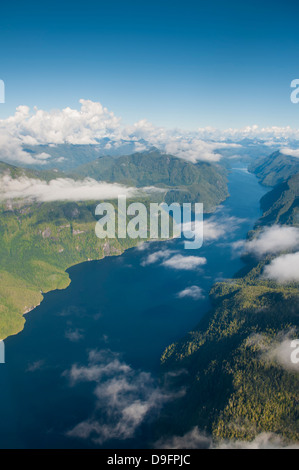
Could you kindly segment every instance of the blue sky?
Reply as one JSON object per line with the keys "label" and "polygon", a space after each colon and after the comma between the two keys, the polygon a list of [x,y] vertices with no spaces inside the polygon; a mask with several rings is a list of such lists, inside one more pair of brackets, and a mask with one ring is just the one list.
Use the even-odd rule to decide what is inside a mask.
{"label": "blue sky", "polygon": [[47,109],[69,106],[79,108],[78,100],[82,98],[99,101],[129,124],[145,117],[156,125],[189,129],[208,126],[223,128],[257,124],[263,126],[287,126],[298,127],[299,106],[290,102],[290,81],[299,77],[299,30],[298,26],[299,6],[298,1],[199,1],[153,0],[101,1],[50,1],[38,2],[30,1],[2,2],[0,22],[0,77],[6,83],[6,103],[0,105],[0,118],[8,116],[20,104]]}

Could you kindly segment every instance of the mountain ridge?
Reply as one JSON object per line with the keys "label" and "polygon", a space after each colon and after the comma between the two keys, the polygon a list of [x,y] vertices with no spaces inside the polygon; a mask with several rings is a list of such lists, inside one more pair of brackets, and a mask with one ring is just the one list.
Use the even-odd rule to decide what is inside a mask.
{"label": "mountain ridge", "polygon": [[[186,389],[185,395],[175,403],[166,405],[157,424],[157,435],[184,435],[196,426],[204,434],[211,435],[215,441],[232,440],[252,441],[261,433],[274,433],[291,442],[299,440],[299,418],[298,399],[299,379],[298,372],[285,368],[270,355],[271,348],[280,344],[281,338],[294,338],[299,327],[298,304],[299,297],[298,292],[299,282],[278,283],[261,277],[264,268],[275,256],[268,255],[259,260],[248,259],[244,275],[238,272],[233,279],[218,283],[213,286],[210,293],[212,308],[192,331],[179,341],[168,346],[161,357],[161,371],[174,377],[174,387]],[[298,227],[298,207],[299,173],[287,177],[287,181],[280,183],[262,198],[261,203],[263,214],[250,234],[251,241],[262,225],[285,224]],[[264,167],[265,172],[273,173],[272,159],[268,169]]]}

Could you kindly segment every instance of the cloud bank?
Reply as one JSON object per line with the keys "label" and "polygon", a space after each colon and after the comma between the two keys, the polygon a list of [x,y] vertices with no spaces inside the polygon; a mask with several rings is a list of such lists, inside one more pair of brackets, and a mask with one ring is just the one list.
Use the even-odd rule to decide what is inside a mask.
{"label": "cloud bank", "polygon": [[184,256],[178,253],[174,250],[158,250],[158,251],[151,253],[144,258],[141,263],[142,266],[146,266],[160,262],[161,266],[178,270],[193,270],[197,268],[206,264],[207,262],[206,258],[202,257],[192,256]]}
{"label": "cloud bank", "polygon": [[[176,251],[172,250],[159,250],[157,251],[152,253],[147,256],[141,263],[142,266],[146,266],[157,263],[159,261],[164,260],[170,257]],[[143,245],[141,246],[146,246],[144,245]]]}
{"label": "cloud bank", "polygon": [[80,109],[73,109],[69,107],[48,111],[36,108],[32,110],[27,106],[19,106],[14,115],[0,121],[0,159],[27,164],[44,164],[49,157],[44,154],[35,155],[25,151],[26,146],[70,144],[75,145],[92,145],[97,144],[103,139],[108,139],[104,146],[107,151],[112,145],[116,148],[124,142],[135,142],[135,151],[142,151],[151,146],[155,146],[165,153],[170,153],[192,162],[202,161],[211,162],[218,162],[221,157],[221,150],[242,147],[237,141],[249,137],[265,135],[272,138],[279,136],[287,137],[292,133],[289,129],[270,128],[261,130],[256,126],[239,130],[231,129],[224,131],[218,131],[209,127],[192,132],[158,127],[143,119],[132,125],[123,125],[120,117],[118,117],[100,103],[89,100],[79,99]]}
{"label": "cloud bank", "polygon": [[64,375],[69,381],[70,386],[74,387],[81,382],[95,382],[95,387],[93,392],[95,399],[95,407],[92,416],[81,422],[67,432],[67,436],[74,438],[88,439],[95,443],[100,445],[112,439],[126,439],[133,438],[138,428],[153,414],[157,413],[166,402],[181,396],[185,390],[181,390],[176,393],[169,393],[158,386],[150,373],[135,370],[125,363],[118,354],[108,350],[93,350],[89,352],[87,365],[80,365],[74,364],[70,370],[65,371]]}
{"label": "cloud bank", "polygon": [[279,151],[283,154],[294,157],[299,158],[299,149],[283,148]]}
{"label": "cloud bank", "polygon": [[299,341],[296,337],[296,332],[293,328],[288,331],[280,331],[274,340],[269,340],[264,334],[255,334],[250,336],[247,341],[247,345],[253,345],[257,346],[261,354],[261,359],[267,362],[277,362],[284,370],[299,372]]}
{"label": "cloud bank", "polygon": [[100,182],[90,178],[86,178],[83,180],[76,181],[70,178],[60,178],[54,179],[48,182],[44,180],[26,177],[13,178],[9,175],[3,175],[0,179],[0,200],[19,198],[31,201],[35,201],[48,202],[61,200],[72,201],[116,199],[120,196],[126,196],[128,197],[136,195],[136,189],[127,187],[119,184],[113,183]]}
{"label": "cloud bank", "polygon": [[161,439],[155,443],[155,448],[160,449],[277,449],[281,448],[288,449],[299,449],[299,444],[295,443],[290,443],[284,440],[280,435],[273,433],[260,433],[254,440],[250,441],[225,440],[215,441],[211,437],[200,431],[198,427],[194,427],[183,436],[174,436],[162,439]]}
{"label": "cloud bank", "polygon": [[184,256],[180,254],[177,254],[168,259],[164,260],[162,263],[163,266],[174,269],[179,270],[193,270],[201,266],[206,265],[207,261],[205,257],[190,256]]}
{"label": "cloud bank", "polygon": [[263,272],[263,276],[281,283],[296,281],[299,282],[299,250],[298,252],[284,255],[278,257],[271,261],[269,265],[265,266]]}
{"label": "cloud bank", "polygon": [[292,250],[299,247],[299,229],[295,227],[275,225],[262,229],[252,240],[240,241],[236,242],[232,245],[233,249],[242,251],[245,253],[253,254],[254,256],[261,257],[267,254],[275,254],[287,250]]}
{"label": "cloud bank", "polygon": [[194,163],[198,161],[217,162],[221,159],[221,151],[227,149],[237,149],[241,147],[243,139],[250,139],[254,141],[262,140],[265,145],[282,147],[281,152],[298,157],[298,150],[289,149],[285,144],[290,140],[299,139],[299,130],[288,127],[281,128],[277,127],[261,128],[255,125],[236,129],[229,128],[221,131],[210,127],[200,128],[196,131],[183,131],[179,129],[168,129],[155,126],[144,118],[132,125],[124,125],[120,118],[101,104],[90,100],[79,99],[80,109],[73,109],[69,107],[48,111],[36,108],[32,110],[27,106],[18,106],[14,115],[0,121],[0,160],[16,162],[27,164],[45,164],[49,157],[45,154],[34,155],[24,150],[25,146],[70,144],[75,145],[96,145],[104,139],[109,139],[103,145],[106,150],[120,146],[124,142],[130,142],[134,144],[134,151],[142,151],[154,145],[165,153],[170,153]]}

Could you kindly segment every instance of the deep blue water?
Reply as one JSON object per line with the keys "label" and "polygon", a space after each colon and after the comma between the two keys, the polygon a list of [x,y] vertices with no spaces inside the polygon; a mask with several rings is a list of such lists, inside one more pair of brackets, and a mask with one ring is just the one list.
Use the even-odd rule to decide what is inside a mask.
{"label": "deep blue water", "polygon": [[[208,292],[215,280],[230,277],[242,267],[241,258],[232,256],[231,242],[244,238],[260,214],[259,200],[266,191],[257,181],[256,177],[243,169],[233,169],[229,177],[230,196],[214,215],[206,217],[226,224],[226,233],[217,240],[206,242],[200,250],[184,250],[182,240],[148,243],[141,249],[131,249],[118,257],[109,257],[104,260],[80,264],[70,269],[71,284],[67,289],[46,294],[43,303],[26,316],[25,329],[19,334],[6,340],[6,364],[0,364],[0,447],[25,448],[50,447],[145,447],[151,444],[151,425],[148,420],[163,404],[164,396],[157,384],[160,356],[165,347],[181,337],[196,325],[209,308]],[[141,265],[150,253],[167,249],[189,256],[206,256],[207,264],[199,269],[187,271],[164,267],[160,261],[146,266]],[[188,297],[178,298],[176,294],[193,284],[202,287],[205,297],[197,300]],[[74,428],[81,422],[86,424]]]}

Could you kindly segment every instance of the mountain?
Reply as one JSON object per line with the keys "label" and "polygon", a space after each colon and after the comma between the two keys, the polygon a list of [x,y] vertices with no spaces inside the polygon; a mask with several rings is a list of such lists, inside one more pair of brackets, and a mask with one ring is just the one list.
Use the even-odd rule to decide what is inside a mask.
{"label": "mountain", "polygon": [[[120,255],[124,250],[137,244],[138,240],[128,239],[120,239],[100,240],[95,235],[95,226],[97,219],[95,215],[95,206],[100,201],[72,202],[59,201],[55,202],[36,202],[18,199],[0,200],[0,338],[3,339],[22,330],[25,320],[23,314],[31,310],[42,301],[43,293],[56,289],[63,289],[69,284],[70,280],[66,270],[72,265],[93,259],[100,259],[108,255]],[[0,162],[0,175],[9,175],[15,179],[24,176],[48,181],[58,176],[66,176],[51,170],[42,171],[19,168],[15,166]]]}
{"label": "mountain", "polygon": [[[173,378],[174,387],[186,389],[186,393],[180,400],[166,406],[162,413],[157,426],[157,434],[162,435],[185,434],[196,425],[203,433],[211,434],[214,439],[251,440],[263,432],[277,433],[287,440],[299,441],[299,420],[298,399],[299,379],[298,370],[291,369],[278,362],[274,348],[280,348],[286,338],[294,338],[299,326],[298,304],[299,296],[299,282],[278,283],[261,277],[264,268],[274,257],[269,254],[260,260],[248,259],[246,267],[232,279],[215,284],[210,293],[213,308],[200,322],[196,328],[179,341],[168,346],[161,357],[161,369]],[[276,223],[298,226],[298,207],[299,173],[289,177],[290,166],[282,167],[281,162],[285,160],[279,154],[275,158],[278,176],[274,176],[276,169],[271,158],[263,168],[264,175],[271,175],[271,181],[282,179],[282,174],[288,174],[288,180],[279,184],[262,198],[261,203],[263,215],[256,225],[256,230],[249,233],[252,239],[261,225],[270,225]]]}
{"label": "mountain", "polygon": [[36,178],[48,181],[55,178],[61,177],[65,177],[65,175],[56,169],[38,170],[27,168],[17,166],[0,161],[0,175],[9,174],[12,178],[16,178],[20,177],[25,176],[29,178]]}
{"label": "mountain", "polygon": [[[162,357],[162,370],[176,377],[174,387],[186,389],[186,393],[178,402],[165,408],[157,427],[163,434],[185,434],[196,425],[202,431],[213,435],[214,439],[225,439],[250,440],[263,432],[274,432],[294,441],[299,439],[297,396],[299,384],[298,373],[287,370],[263,354],[263,347],[267,352],[267,345],[275,342],[279,343],[282,331],[299,326],[298,310],[298,285],[288,285],[283,287],[268,281],[261,281],[260,276],[263,264],[262,263],[249,272],[247,276],[227,282],[216,284],[210,293],[213,305],[212,311],[201,321],[199,325],[184,338],[166,349]],[[175,424],[172,430],[167,416],[171,416],[170,422]]]}
{"label": "mountain", "polygon": [[286,182],[277,185],[261,199],[261,207],[263,214],[259,222],[261,224],[266,225],[275,223],[293,225],[299,226],[299,172],[289,178]]}
{"label": "mountain", "polygon": [[44,293],[56,289],[66,288],[70,281],[66,270],[71,266],[88,260],[100,259],[108,255],[120,255],[124,250],[137,244],[139,240],[127,239],[120,239],[100,240],[94,234],[96,221],[94,213],[96,203],[90,202],[80,202],[24,203],[8,201],[0,204],[0,338],[3,339],[10,335],[15,334],[23,328],[24,320],[23,314],[33,308],[41,302]]}
{"label": "mountain", "polygon": [[283,183],[291,176],[299,172],[299,159],[295,157],[289,156],[281,153],[277,151],[266,157],[263,157],[256,160],[250,164],[248,170],[256,174],[263,184],[269,186],[273,186],[279,183]]}
{"label": "mountain", "polygon": [[112,159],[109,157],[101,157],[94,161],[85,165],[79,166],[70,174],[74,177],[80,177],[88,176],[97,180],[121,183],[126,185],[139,187],[146,186],[155,186],[167,190],[165,200],[168,204],[175,201],[180,203],[185,202],[203,202],[205,211],[210,212],[228,196],[226,174],[225,170],[218,165],[201,162],[195,164],[168,154],[164,154],[154,148],[148,151],[136,153]]}
{"label": "mountain", "polygon": [[97,144],[86,144],[82,145],[76,144],[55,144],[50,145],[46,144],[36,145],[31,146],[27,145],[22,149],[36,158],[40,154],[47,154],[49,158],[43,159],[42,163],[35,163],[33,167],[37,169],[50,168],[56,168],[62,171],[69,171],[80,165],[85,164],[94,160],[100,156],[104,156],[115,157],[126,154],[133,153],[137,147],[148,148],[150,147],[145,141],[141,139],[137,141],[123,140],[114,141],[108,138],[104,138],[99,140]]}
{"label": "mountain", "polygon": [[[92,259],[99,259],[110,254],[120,254],[126,249],[137,244],[138,240],[126,239],[100,240],[94,235],[95,222],[95,201],[81,202],[35,202],[19,199],[0,201],[0,338],[2,339],[21,330],[24,323],[23,313],[33,308],[42,300],[42,294],[51,290],[66,287],[70,281],[66,269],[75,264]],[[208,164],[193,164],[154,150],[148,152],[140,153],[118,158],[102,157],[70,174],[53,169],[42,170],[16,167],[0,161],[0,175],[8,174],[13,178],[26,177],[49,181],[58,177],[72,176],[78,180],[86,176],[110,182],[118,182],[138,187],[155,185],[167,190],[166,197],[167,202],[177,201],[204,202],[206,211],[211,210],[227,196],[227,187],[225,174],[216,167]],[[145,205],[149,204],[148,196],[143,195]]]}

